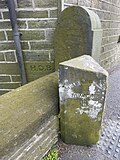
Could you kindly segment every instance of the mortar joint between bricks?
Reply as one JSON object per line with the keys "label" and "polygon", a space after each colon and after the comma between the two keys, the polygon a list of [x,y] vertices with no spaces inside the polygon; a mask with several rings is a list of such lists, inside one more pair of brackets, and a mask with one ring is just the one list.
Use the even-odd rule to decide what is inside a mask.
{"label": "mortar joint between bricks", "polygon": [[34,9],[35,7],[35,5],[34,0],[30,0],[32,1],[32,5]]}
{"label": "mortar joint between bricks", "polygon": [[10,81],[13,82],[12,80],[12,76],[10,74]]}
{"label": "mortar joint between bricks", "polygon": [[3,21],[4,19],[3,12],[1,12],[1,15]]}
{"label": "mortar joint between bricks", "polygon": [[45,36],[45,40],[47,40],[47,30],[45,28],[44,32]]}
{"label": "mortar joint between bricks", "polygon": [[49,51],[49,61],[51,61],[51,53]]}
{"label": "mortar joint between bricks", "polygon": [[14,49],[15,62],[17,63],[18,62],[16,52]]}
{"label": "mortar joint between bricks", "polygon": [[6,41],[8,41],[8,37],[5,29],[4,32]]}
{"label": "mortar joint between bricks", "polygon": [[29,40],[28,42],[29,50],[31,50],[31,46]]}
{"label": "mortar joint between bricks", "polygon": [[28,20],[26,18],[25,25],[26,23],[26,28],[23,30],[28,29],[29,29],[28,22]]}
{"label": "mortar joint between bricks", "polygon": [[48,18],[52,17],[50,15],[50,9],[48,9]]}
{"label": "mortar joint between bricks", "polygon": [[6,58],[5,52],[3,52],[4,60],[7,61]]}
{"label": "mortar joint between bricks", "polygon": [[18,13],[20,11],[42,11],[55,10],[57,9],[57,7],[53,7],[51,8],[17,8]]}

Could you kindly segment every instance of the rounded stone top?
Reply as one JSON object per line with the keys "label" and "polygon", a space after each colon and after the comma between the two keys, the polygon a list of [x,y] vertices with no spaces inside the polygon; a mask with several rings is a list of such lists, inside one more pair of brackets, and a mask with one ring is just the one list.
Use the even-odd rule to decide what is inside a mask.
{"label": "rounded stone top", "polygon": [[[99,49],[95,49],[95,41],[99,40],[100,43],[98,32],[96,31],[101,31],[101,25],[99,17],[98,18],[97,14],[90,10],[85,7],[75,6],[71,6],[62,11],[59,17],[58,18],[56,28],[54,34],[54,41],[55,61],[55,69],[58,70],[58,66],[60,62],[63,62],[70,59],[80,56],[85,55],[89,55],[93,56],[94,51],[97,55],[98,58],[99,56]],[[94,33],[95,31],[95,35]]]}
{"label": "rounded stone top", "polygon": [[91,10],[90,10],[83,6],[80,7],[83,8],[88,14],[90,18],[91,24],[91,29],[94,29],[92,30],[97,29],[101,29],[101,24],[99,16],[94,12]]}
{"label": "rounded stone top", "polygon": [[71,19],[74,18],[76,18],[81,21],[82,20],[91,26],[91,30],[94,29],[101,29],[101,24],[99,16],[94,12],[91,10],[90,10],[84,6],[71,6],[69,7],[64,10],[63,11],[61,14],[61,18],[63,15],[64,19],[66,14],[66,18],[71,17]]}

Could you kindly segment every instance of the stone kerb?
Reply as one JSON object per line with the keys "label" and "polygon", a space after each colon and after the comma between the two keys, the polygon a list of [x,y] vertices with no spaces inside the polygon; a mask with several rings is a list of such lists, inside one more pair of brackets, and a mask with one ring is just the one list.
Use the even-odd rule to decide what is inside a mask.
{"label": "stone kerb", "polygon": [[60,120],[61,134],[63,141],[69,144],[88,145],[96,144],[99,139],[100,130],[101,128],[101,124],[104,110],[105,96],[106,98],[107,81],[108,75],[107,71],[102,68],[93,58],[87,55],[83,55],[85,56],[78,57],[71,60],[60,63],[59,68],[59,86],[60,108]]}
{"label": "stone kerb", "polygon": [[90,10],[85,7],[73,6],[71,7],[69,7],[62,11],[58,19],[57,25],[55,30],[54,39],[55,59],[55,63],[56,71],[58,68],[58,64],[61,62],[80,56],[85,55],[91,55],[99,64],[100,59],[100,55],[101,47],[102,36],[101,23],[99,18],[97,14]]}
{"label": "stone kerb", "polygon": [[0,159],[9,160],[24,160],[28,159],[30,160],[37,159],[41,159],[58,140],[58,132],[59,128],[57,115],[58,111],[58,73],[54,73],[47,76],[41,78],[17,89],[4,95],[0,96],[0,133],[1,131],[0,138]]}

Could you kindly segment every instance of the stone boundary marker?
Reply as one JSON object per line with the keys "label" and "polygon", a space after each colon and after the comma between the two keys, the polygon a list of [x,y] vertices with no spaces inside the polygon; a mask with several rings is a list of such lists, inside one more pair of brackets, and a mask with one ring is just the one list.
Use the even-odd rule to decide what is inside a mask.
{"label": "stone boundary marker", "polygon": [[101,127],[102,118],[104,110],[105,99],[106,95],[107,85],[108,72],[101,67],[93,58],[87,55],[82,56],[68,61],[63,62],[59,64],[59,85],[60,107],[60,118],[61,136],[64,142],[69,144],[88,145],[96,144],[99,139],[99,135]]}

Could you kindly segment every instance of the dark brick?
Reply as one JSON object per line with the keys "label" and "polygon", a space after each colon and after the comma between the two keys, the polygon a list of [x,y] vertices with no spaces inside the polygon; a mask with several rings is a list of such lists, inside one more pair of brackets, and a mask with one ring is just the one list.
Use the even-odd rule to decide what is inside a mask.
{"label": "dark brick", "polygon": [[12,81],[15,82],[20,82],[21,81],[21,77],[20,76],[12,75]]}
{"label": "dark brick", "polygon": [[7,5],[6,0],[0,0],[0,7],[1,9],[6,8],[7,8]]}
{"label": "dark brick", "polygon": [[53,41],[54,31],[54,29],[47,29],[46,32],[46,39],[49,40]]}
{"label": "dark brick", "polygon": [[[0,45],[0,50],[15,50],[15,47],[14,42],[1,42]],[[28,43],[26,42],[21,42],[21,46],[23,50],[28,49],[29,49]]]}
{"label": "dark brick", "polygon": [[7,52],[5,53],[6,61],[16,61],[14,52]]}
{"label": "dark brick", "polygon": [[1,21],[0,24],[0,29],[11,29],[11,26],[10,21]]}
{"label": "dark brick", "polygon": [[14,42],[1,42],[0,45],[0,50],[14,50],[15,49]]}
{"label": "dark brick", "polygon": [[117,44],[118,38],[117,34],[115,37],[114,35],[108,38],[109,42],[109,43],[116,42]]}
{"label": "dark brick", "polygon": [[17,0],[18,7],[21,8],[27,8],[32,7],[32,1],[30,0]]}
{"label": "dark brick", "polygon": [[19,11],[18,14],[18,18],[47,18],[48,16],[48,11]]}
{"label": "dark brick", "polygon": [[18,28],[26,28],[26,21],[22,21],[18,20],[17,22],[18,26]]}
{"label": "dark brick", "polygon": [[0,41],[5,40],[6,40],[5,35],[3,31],[0,31]]}
{"label": "dark brick", "polygon": [[57,18],[58,16],[58,10],[50,10],[50,17],[53,18]]}
{"label": "dark brick", "polygon": [[12,74],[10,75],[14,74],[12,75],[16,74],[19,74],[18,64],[16,63],[0,63],[0,74]]}
{"label": "dark brick", "polygon": [[110,12],[105,12],[104,15],[104,19],[106,20],[110,20],[111,19],[111,15]]}
{"label": "dark brick", "polygon": [[102,5],[102,9],[108,11],[109,11],[110,4],[109,6],[109,4],[105,5],[107,4],[103,2]]}
{"label": "dark brick", "polygon": [[113,21],[111,21],[110,24],[110,28],[120,28],[120,23]]}
{"label": "dark brick", "polygon": [[102,37],[102,45],[104,45],[108,43],[109,43],[109,41],[108,37],[104,37],[103,39]]}
{"label": "dark brick", "polygon": [[43,51],[45,50],[41,51],[25,51],[23,52],[24,60],[27,61],[49,61],[49,51]]}
{"label": "dark brick", "polygon": [[3,53],[0,53],[0,61],[5,61]]}
{"label": "dark brick", "polygon": [[[45,39],[45,35],[44,31],[39,31],[35,30],[37,31],[33,30],[26,30],[22,31],[24,30],[18,32],[22,33],[21,34],[20,39],[23,40],[44,40]],[[9,40],[13,40],[13,38],[12,31],[7,31],[8,39]]]}
{"label": "dark brick", "polygon": [[105,37],[109,36],[109,30],[105,29],[107,30],[103,30],[103,37]]}
{"label": "dark brick", "polygon": [[[48,11],[18,11],[17,13],[17,17],[20,18],[47,18],[48,16]],[[7,12],[3,12],[4,18],[5,19],[9,19],[9,13]]]}
{"label": "dark brick", "polygon": [[[12,29],[11,26],[11,25],[10,21],[1,21],[0,24],[0,29]],[[25,21],[18,21],[20,20],[17,21],[18,27],[19,28],[26,28],[26,24]]]}
{"label": "dark brick", "polygon": [[3,15],[4,19],[9,19],[9,13],[10,12],[6,11],[4,13],[3,11]]}
{"label": "dark brick", "polygon": [[26,42],[21,42],[21,46],[22,50],[25,50],[29,49],[28,43]]}
{"label": "dark brick", "polygon": [[57,7],[58,1],[59,0],[34,0],[35,4],[35,7],[41,7],[39,8],[45,7],[43,8],[47,7],[48,8],[53,7]]}
{"label": "dark brick", "polygon": [[28,30],[24,31],[19,31],[22,33],[21,38],[21,40],[44,40],[45,38],[45,33],[46,32],[42,31],[37,30],[39,31],[35,30],[37,31],[33,30],[26,31]]}
{"label": "dark brick", "polygon": [[28,21],[28,27],[31,28],[55,28],[56,24],[56,20],[38,20],[36,21]]}
{"label": "dark brick", "polygon": [[106,29],[104,28],[110,28],[110,22],[108,21],[103,21],[102,24],[102,28]]}
{"label": "dark brick", "polygon": [[39,41],[41,42],[30,42],[31,46],[32,49],[35,50],[48,49],[53,49],[53,44],[48,41],[41,41],[43,42]]}
{"label": "dark brick", "polygon": [[10,81],[10,76],[0,76],[0,82],[10,82],[11,80]]}
{"label": "dark brick", "polygon": [[111,50],[116,47],[116,43],[111,43],[113,44],[108,44],[104,46],[104,52],[106,52],[110,50]]}
{"label": "dark brick", "polygon": [[19,83],[3,83],[5,84],[0,84],[0,89],[15,89],[21,86],[21,84]]}

